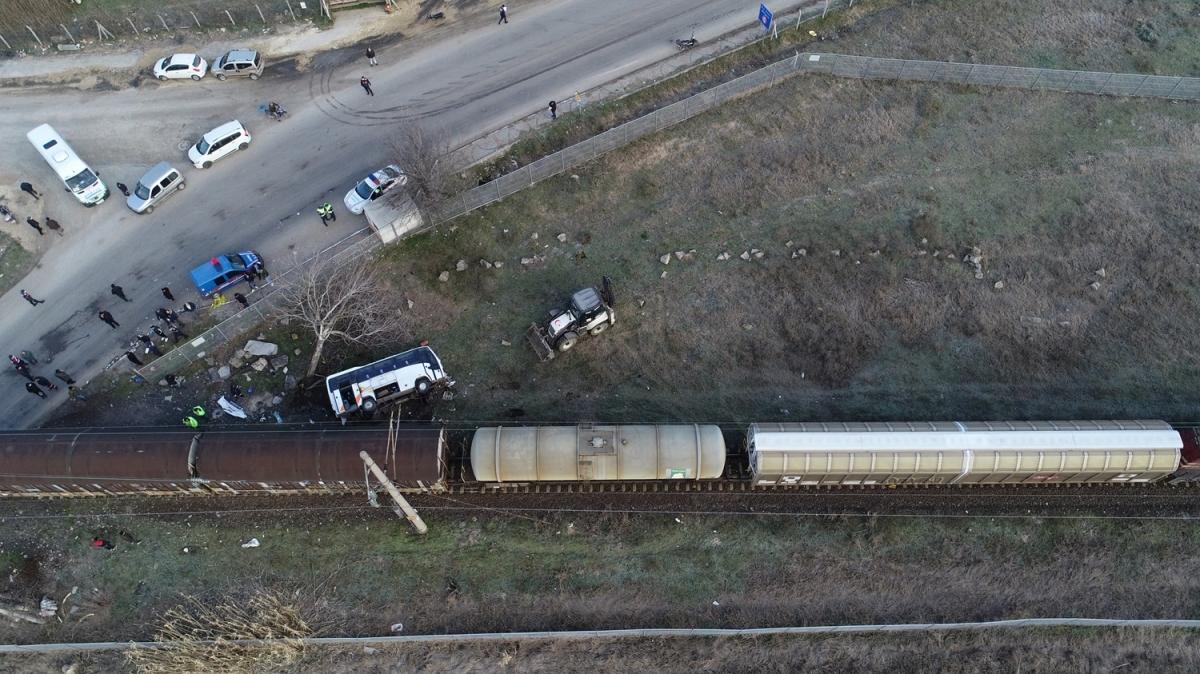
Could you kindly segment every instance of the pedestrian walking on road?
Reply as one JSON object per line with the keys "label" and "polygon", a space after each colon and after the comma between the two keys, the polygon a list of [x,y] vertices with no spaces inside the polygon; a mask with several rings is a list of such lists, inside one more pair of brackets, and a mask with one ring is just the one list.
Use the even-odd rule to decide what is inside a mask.
{"label": "pedestrian walking on road", "polygon": [[55,377],[67,384],[72,385],[77,382],[67,373],[61,369],[55,369]]}
{"label": "pedestrian walking on road", "polygon": [[248,308],[249,303],[247,299],[244,295],[239,292],[234,292],[234,299],[245,308]]}
{"label": "pedestrian walking on road", "polygon": [[368,95],[374,96],[372,88],[371,82],[364,74],[360,79],[360,84]]}
{"label": "pedestrian walking on road", "polygon": [[[166,319],[169,323],[174,324],[183,325],[179,319],[178,315],[175,311],[170,309],[166,309]],[[194,311],[195,305],[189,302],[185,303],[185,307],[190,305]]]}
{"label": "pedestrian walking on road", "polygon": [[366,50],[366,56],[368,60],[370,66],[374,66],[378,65],[375,52],[372,47],[368,46]]}
{"label": "pedestrian walking on road", "polygon": [[557,104],[555,100],[551,100],[548,105],[552,120],[556,120],[557,118],[556,109],[557,111]]}
{"label": "pedestrian walking on road", "polygon": [[27,363],[21,358],[11,354],[9,354],[8,357],[11,363],[16,367],[27,366]]}
{"label": "pedestrian walking on road", "polygon": [[28,194],[37,200],[41,195],[34,188],[31,183],[27,182],[22,182],[20,185],[20,189]]}
{"label": "pedestrian walking on road", "polygon": [[18,373],[27,379],[33,380],[28,364],[22,360],[11,355],[9,357]]}
{"label": "pedestrian walking on road", "polygon": [[128,197],[130,193],[127,186],[124,183],[118,182],[116,184],[117,189],[125,196]]}
{"label": "pedestrian walking on road", "polygon": [[180,328],[173,324],[169,325],[169,330],[173,339],[173,343],[177,343],[181,339],[185,339],[189,336],[180,329]]}
{"label": "pedestrian walking on road", "polygon": [[122,287],[113,283],[110,286],[110,292],[114,295],[127,302],[132,302],[126,296]]}
{"label": "pedestrian walking on road", "polygon": [[65,235],[62,229],[60,224],[55,220],[47,216],[46,219],[46,227],[53,231],[61,237]]}
{"label": "pedestrian walking on road", "polygon": [[140,366],[144,364],[142,362],[133,351],[126,351],[125,356],[129,361],[135,365]]}
{"label": "pedestrian walking on road", "polygon": [[325,202],[319,206],[317,210],[324,226],[328,226],[328,220],[336,221],[336,214],[334,213],[332,204],[328,202]]}
{"label": "pedestrian walking on road", "polygon": [[36,306],[41,303],[45,303],[45,301],[34,298],[27,290],[21,289],[20,292],[21,297],[31,304],[32,306]]}
{"label": "pedestrian walking on road", "polygon": [[101,310],[98,314],[98,317],[103,321],[109,325],[114,329],[118,328],[121,325],[116,321],[111,313],[105,310]]}
{"label": "pedestrian walking on road", "polygon": [[508,15],[507,6],[504,4],[502,4],[499,9],[499,18],[498,25],[502,23],[507,25],[508,21]]}
{"label": "pedestrian walking on road", "polygon": [[27,350],[22,350],[20,353],[20,358],[26,362],[34,365],[38,364],[38,360],[33,353]]}
{"label": "pedestrian walking on road", "polygon": [[41,387],[52,391],[58,389],[58,386],[48,379],[44,377],[40,376],[36,376],[32,379],[37,385]]}
{"label": "pedestrian walking on road", "polygon": [[163,287],[161,290],[163,296],[169,301],[176,301],[169,287]]}
{"label": "pedestrian walking on road", "polygon": [[33,228],[38,232],[40,236],[44,236],[44,231],[41,227],[39,222],[31,217],[27,217],[27,224]]}
{"label": "pedestrian walking on road", "polygon": [[170,322],[168,317],[168,313],[167,309],[160,307],[155,310],[155,316],[161,320]]}
{"label": "pedestrian walking on road", "polygon": [[40,388],[32,381],[28,381],[25,385],[25,389],[30,393],[38,396],[43,399],[47,397],[46,393]]}

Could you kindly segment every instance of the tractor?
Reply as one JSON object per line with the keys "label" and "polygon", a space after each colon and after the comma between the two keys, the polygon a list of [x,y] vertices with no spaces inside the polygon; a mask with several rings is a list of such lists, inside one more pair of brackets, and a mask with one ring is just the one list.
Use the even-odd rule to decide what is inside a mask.
{"label": "tractor", "polygon": [[617,321],[613,307],[615,303],[611,279],[605,275],[602,279],[601,288],[587,287],[574,292],[566,309],[550,311],[548,323],[544,325],[532,324],[525,335],[541,362],[553,359],[557,352],[566,352],[575,346],[581,336],[585,334],[598,335]]}

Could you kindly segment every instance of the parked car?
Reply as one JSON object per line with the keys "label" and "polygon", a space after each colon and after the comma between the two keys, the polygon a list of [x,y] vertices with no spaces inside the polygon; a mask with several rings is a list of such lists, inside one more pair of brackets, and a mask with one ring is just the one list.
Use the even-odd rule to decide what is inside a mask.
{"label": "parked car", "polygon": [[203,78],[208,68],[207,62],[197,54],[181,53],[160,59],[153,68],[154,75],[160,80],[189,78],[197,81]]}
{"label": "parked car", "polygon": [[264,268],[261,256],[253,251],[243,251],[239,253],[231,253],[214,256],[207,262],[191,269],[190,276],[199,293],[206,298],[222,290],[245,280],[248,272],[262,273]]}
{"label": "parked car", "polygon": [[221,56],[211,64],[211,72],[217,79],[223,81],[230,77],[247,77],[252,80],[258,79],[264,68],[262,59],[258,51],[247,49],[234,49]]}
{"label": "parked car", "polygon": [[151,213],[156,205],[170,195],[185,188],[185,183],[180,172],[166,162],[161,162],[151,168],[141,177],[131,193],[127,198],[127,206],[136,213]]}
{"label": "parked car", "polygon": [[188,158],[196,168],[209,168],[213,162],[237,150],[246,149],[252,139],[250,133],[237,121],[235,120],[217,127],[204,135],[199,141],[188,150]]}
{"label": "parked car", "polygon": [[373,173],[357,183],[354,188],[347,193],[344,199],[345,206],[353,214],[361,214],[368,202],[377,199],[393,187],[406,185],[407,177],[397,165],[388,165]]}

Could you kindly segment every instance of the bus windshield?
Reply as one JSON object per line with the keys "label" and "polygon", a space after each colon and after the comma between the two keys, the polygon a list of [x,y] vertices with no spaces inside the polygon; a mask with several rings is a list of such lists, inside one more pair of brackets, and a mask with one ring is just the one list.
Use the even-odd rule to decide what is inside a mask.
{"label": "bus windshield", "polygon": [[66,180],[66,184],[72,191],[77,193],[81,192],[96,182],[97,178],[95,174],[89,169],[85,169],[72,177]]}

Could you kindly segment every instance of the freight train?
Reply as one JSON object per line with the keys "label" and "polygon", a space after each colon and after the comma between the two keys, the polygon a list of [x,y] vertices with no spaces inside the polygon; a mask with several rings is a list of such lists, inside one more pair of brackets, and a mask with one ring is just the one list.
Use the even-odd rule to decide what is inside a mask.
{"label": "freight train", "polygon": [[209,431],[82,429],[0,433],[0,496],[224,494],[345,492],[364,490],[366,472],[358,452],[367,451],[402,492],[434,492],[467,485],[483,490],[533,484],[584,484],[636,482],[737,482],[751,489],[981,485],[1184,483],[1200,481],[1200,444],[1194,427],[1175,427],[1162,421],[1038,421],[1010,422],[757,423],[730,431],[711,424],[524,426],[490,426],[461,430],[431,425],[328,429],[269,427],[247,430]]}

